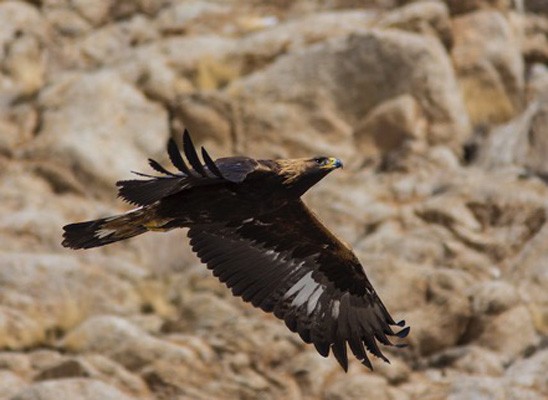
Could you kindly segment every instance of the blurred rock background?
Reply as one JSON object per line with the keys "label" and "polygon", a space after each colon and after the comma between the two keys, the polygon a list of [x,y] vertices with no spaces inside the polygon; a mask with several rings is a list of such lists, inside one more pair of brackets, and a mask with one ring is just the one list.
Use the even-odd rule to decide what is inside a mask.
{"label": "blurred rock background", "polygon": [[[251,0],[33,0],[0,2],[0,400],[106,399],[391,399],[546,399],[548,395],[548,6],[547,0]],[[346,376],[332,359],[323,359],[278,321],[231,296],[190,253],[184,231],[148,235],[100,249],[76,252],[61,248],[61,228],[65,223],[99,217],[129,209],[116,198],[114,181],[130,177],[129,170],[148,171],[147,156],[167,161],[164,150],[169,135],[178,140],[184,126],[217,157],[242,153],[259,158],[337,155],[348,167],[326,178],[306,199],[332,229],[354,247],[382,298],[396,318],[405,318],[412,327],[408,349],[388,350],[391,366],[374,359],[374,373],[353,362]]]}

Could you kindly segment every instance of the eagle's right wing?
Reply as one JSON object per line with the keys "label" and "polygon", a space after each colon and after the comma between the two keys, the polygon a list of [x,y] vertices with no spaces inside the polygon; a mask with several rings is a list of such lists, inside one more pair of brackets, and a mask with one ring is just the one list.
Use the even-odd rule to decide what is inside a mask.
{"label": "eagle's right wing", "polygon": [[391,325],[404,326],[404,321],[397,323],[391,317],[366,276],[361,265],[351,250],[330,232],[299,199],[271,213],[242,221],[229,221],[224,224],[193,226],[188,233],[192,248],[213,273],[232,290],[233,294],[284,320],[289,329],[298,333],[305,342],[314,344],[319,353],[325,357],[331,350],[345,371],[348,365],[347,344],[354,355],[365,365],[372,368],[363,346],[374,355],[388,361],[379,348],[377,341],[385,345],[391,344],[387,336],[405,337],[410,328],[394,332]]}
{"label": "eagle's right wing", "polygon": [[135,174],[149,179],[122,180],[116,183],[119,189],[118,195],[125,201],[138,206],[145,206],[186,189],[199,186],[230,182],[238,183],[244,180],[247,175],[256,169],[257,162],[251,158],[241,157],[224,158],[213,161],[204,148],[201,149],[204,165],[200,160],[187,130],[185,130],[183,136],[183,147],[187,162],[183,158],[174,140],[170,138],[167,148],[169,157],[173,165],[178,169],[180,173],[173,173],[167,170],[153,159],[149,159],[149,165],[155,170],[164,175],[156,176],[135,172]]}

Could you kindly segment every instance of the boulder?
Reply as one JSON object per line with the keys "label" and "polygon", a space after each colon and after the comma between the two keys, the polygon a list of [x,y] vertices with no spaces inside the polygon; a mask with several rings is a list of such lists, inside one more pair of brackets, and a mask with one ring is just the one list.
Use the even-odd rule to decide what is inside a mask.
{"label": "boulder", "polygon": [[508,11],[513,5],[511,0],[443,0],[448,6],[452,14],[464,14],[472,12],[476,10],[482,10],[497,9],[501,11]]}
{"label": "boulder", "polygon": [[76,356],[59,356],[60,359],[33,366],[38,370],[34,377],[34,381],[45,381],[76,378],[90,378],[99,380],[112,385],[126,392],[139,397],[151,395],[143,380],[138,376],[130,372],[119,364],[102,355],[94,354],[89,354],[80,357]]}
{"label": "boulder", "polygon": [[131,370],[139,369],[157,359],[162,359],[174,363],[180,363],[184,364],[193,363],[194,367],[198,368],[195,352],[190,347],[167,342],[148,334],[126,320],[119,317],[103,315],[89,318],[66,335],[60,343],[61,348],[74,352],[92,352],[107,356]]}
{"label": "boulder", "polygon": [[452,387],[449,396],[446,398],[453,400],[462,400],[476,398],[503,399],[507,398],[508,390],[503,379],[499,378],[485,377],[463,376],[459,376],[459,377],[453,381]]}
{"label": "boulder", "polygon": [[427,281],[424,304],[415,309],[405,312],[406,322],[413,327],[413,334],[408,340],[414,351],[421,355],[430,355],[441,350],[454,346],[461,340],[472,315],[469,301],[465,293],[466,289],[472,282],[472,277],[468,274],[461,271],[444,270],[430,271]]}
{"label": "boulder", "polygon": [[477,126],[493,123],[499,123],[507,121],[518,114],[523,109],[524,99],[524,64],[521,54],[519,43],[507,19],[500,13],[496,11],[478,11],[457,17],[453,21],[453,30],[455,43],[451,53],[459,83],[472,123]]}
{"label": "boulder", "polygon": [[[84,264],[68,256],[48,254],[8,254],[0,256],[2,267],[0,271],[0,293],[2,297],[4,316],[2,320],[2,346],[17,349],[53,340],[79,323],[89,315],[105,312],[126,313],[138,312],[140,305],[140,299],[135,289],[126,281],[110,273],[103,272],[92,266]],[[8,332],[19,332],[16,336]]]}
{"label": "boulder", "polygon": [[0,370],[0,400],[7,400],[11,398],[25,388],[27,384],[24,379],[23,379],[12,371],[2,369],[4,370]]}
{"label": "boulder", "polygon": [[480,346],[473,345],[462,346],[454,347],[433,355],[429,361],[429,365],[439,368],[453,368],[461,373],[479,376],[491,376],[495,377],[502,376],[505,370],[505,360],[497,353]]}
{"label": "boulder", "polygon": [[386,101],[382,103],[369,112],[365,118],[361,120],[355,131],[354,135],[358,151],[364,155],[387,155],[402,150],[410,150],[413,145],[418,142],[424,146],[427,134],[427,122],[418,102],[411,95],[405,94]]}
{"label": "boulder", "polygon": [[[521,48],[525,62],[529,64],[537,63],[546,65],[548,61],[548,19],[545,12],[544,15],[537,13],[523,13],[514,15],[512,21],[516,31],[521,33]],[[548,8],[545,4],[545,11],[548,12]]]}
{"label": "boulder", "polygon": [[527,304],[536,329],[543,335],[548,335],[548,293],[543,289],[548,283],[548,276],[545,266],[548,259],[548,254],[546,251],[546,245],[548,238],[548,227],[544,226],[543,228],[527,247],[508,263],[508,278],[515,282],[522,300]]}
{"label": "boulder", "polygon": [[[138,15],[116,24],[107,24],[90,32],[78,40],[71,44],[73,51],[79,53],[78,62],[82,64],[80,67],[91,69],[106,65],[113,65],[126,62],[135,54],[135,49],[159,39],[159,34],[150,23],[147,19],[140,15]],[[152,63],[153,58],[149,59]]]}
{"label": "boulder", "polygon": [[[492,318],[487,318],[484,322],[485,325],[482,332],[477,341],[478,344],[501,354],[506,362],[513,361],[529,349],[537,345],[539,340],[530,312],[526,306],[519,305]],[[519,330],[519,335],[514,334]]]}
{"label": "boulder", "polygon": [[[38,9],[25,2],[17,1],[4,1],[0,5],[0,111],[5,111],[4,107],[13,101],[36,94],[40,88],[44,85],[46,77],[46,57],[45,44],[50,38],[47,24]],[[0,112],[1,117],[4,112]]]}
{"label": "boulder", "polygon": [[548,5],[542,0],[526,0],[524,1],[525,9],[528,11],[532,13],[537,13],[548,14]]}
{"label": "boulder", "polygon": [[548,149],[547,131],[548,113],[548,100],[541,99],[530,103],[527,109],[520,115],[505,124],[495,127],[489,134],[486,140],[480,147],[477,159],[477,163],[485,168],[492,169],[515,166],[523,168],[527,171],[544,177],[548,176],[548,164],[544,155]]}
{"label": "boulder", "polygon": [[504,281],[487,281],[476,285],[470,289],[474,313],[483,314],[499,314],[511,308],[520,302],[518,292],[514,286]]}
{"label": "boulder", "polygon": [[75,400],[94,400],[98,399],[107,400],[130,400],[135,398],[124,393],[114,387],[97,380],[80,378],[73,378],[54,381],[46,381],[33,384],[14,395],[10,400],[55,400],[67,398]]}
{"label": "boulder", "polygon": [[[450,63],[443,48],[437,40],[406,32],[373,30],[319,44],[279,58],[269,68],[236,81],[225,90],[231,102],[238,105],[238,112],[235,116],[237,131],[251,147],[243,150],[254,153],[254,148],[270,148],[266,156],[296,156],[326,153],[335,148],[342,158],[353,153],[353,131],[360,121],[380,103],[411,92],[427,122],[426,139],[431,143],[444,143],[456,148],[467,138],[469,131],[468,119],[458,91]],[[277,137],[278,147],[266,146],[272,136]]]}
{"label": "boulder", "polygon": [[[547,398],[545,338],[548,333],[547,170],[544,132],[548,83],[546,60],[546,17],[535,1],[485,0],[382,0],[284,1],[82,0],[0,1],[0,348],[0,399],[256,399],[347,399],[369,397],[388,399]],[[305,201],[337,237],[353,246],[370,281],[395,320],[405,319],[411,330],[404,348],[380,346],[391,364],[372,357],[372,373],[353,358],[345,375],[333,357],[323,358],[280,321],[233,296],[191,252],[184,230],[146,235],[97,249],[77,252],[60,247],[63,224],[120,213],[131,207],[116,200],[115,180],[130,178],[129,170],[152,172],[145,161],[149,156],[169,166],[164,144],[170,136],[180,143],[183,128],[191,129],[196,146],[204,145],[214,158],[240,154],[260,158],[338,156],[346,167],[332,174],[306,195]],[[513,11],[521,5],[535,13]]]}
{"label": "boulder", "polygon": [[545,372],[548,368],[548,350],[544,349],[545,350],[540,350],[528,357],[517,361],[510,366],[506,371],[506,375],[510,382],[514,385],[535,390],[544,394],[548,393],[548,381]]}
{"label": "boulder", "polygon": [[[168,131],[166,111],[158,105],[148,100],[131,85],[125,82],[114,73],[106,71],[68,76],[60,80],[41,93],[39,101],[42,110],[42,123],[38,138],[28,151],[30,156],[38,158],[55,157],[58,162],[72,167],[75,174],[83,180],[88,179],[111,188],[114,182],[129,175],[128,170],[146,170],[146,157],[156,156],[164,152]],[[116,148],[115,153],[108,150]]]}
{"label": "boulder", "polygon": [[427,0],[425,1],[415,1],[390,11],[376,22],[375,26],[381,28],[391,28],[400,29],[437,37],[443,43],[446,48],[450,49],[453,44],[452,30],[448,7],[443,2],[436,0]]}
{"label": "boulder", "polygon": [[379,376],[366,374],[356,374],[346,376],[333,382],[327,386],[321,399],[328,400],[353,400],[362,399],[365,393],[372,398],[383,400],[387,400],[397,398],[402,393],[397,389],[389,387],[385,379]]}

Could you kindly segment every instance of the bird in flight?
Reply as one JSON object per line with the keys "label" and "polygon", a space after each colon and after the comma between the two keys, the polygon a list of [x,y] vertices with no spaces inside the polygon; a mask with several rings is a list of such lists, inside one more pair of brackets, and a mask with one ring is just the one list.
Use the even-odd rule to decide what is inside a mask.
{"label": "bird in flight", "polygon": [[[246,157],[227,157],[214,160],[201,148],[202,162],[186,129],[183,135],[184,160],[175,142],[170,139],[167,149],[170,160],[178,172],[174,174],[150,158],[149,165],[161,175],[156,176],[138,173],[143,179],[117,181],[119,197],[137,207],[125,214],[65,225],[62,246],[74,249],[88,249],[127,239],[149,231],[165,231],[177,228],[187,228],[192,249],[213,274],[243,300],[283,320],[290,330],[298,333],[304,342],[313,344],[320,355],[327,357],[331,351],[343,369],[348,370],[348,348],[361,363],[372,369],[366,350],[387,362],[378,344],[402,347],[391,342],[388,336],[405,337],[410,332],[404,321],[395,322],[370,283],[361,264],[350,248],[326,228],[300,198],[305,192],[331,172],[344,166],[339,159],[332,157],[319,157],[304,159],[258,160]],[[395,333],[394,326],[402,328]]]}

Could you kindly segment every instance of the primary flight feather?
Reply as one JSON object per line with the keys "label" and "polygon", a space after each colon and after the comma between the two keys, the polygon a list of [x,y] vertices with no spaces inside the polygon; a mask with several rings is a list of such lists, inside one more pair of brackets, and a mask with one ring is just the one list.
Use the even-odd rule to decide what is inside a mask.
{"label": "primary flight feather", "polygon": [[231,289],[233,294],[285,321],[288,328],[299,335],[307,343],[312,343],[322,356],[327,357],[331,351],[344,370],[348,368],[347,347],[361,363],[372,369],[366,350],[388,362],[377,344],[392,345],[388,336],[406,337],[409,331],[409,326],[395,332],[393,326],[404,327],[405,321],[395,322],[376,293],[354,253],[325,227],[300,199],[305,192],[333,170],[342,167],[342,162],[334,157],[319,157],[307,159],[257,160],[246,157],[229,157],[215,160],[202,148],[202,164],[186,129],[183,136],[184,161],[173,139],[168,144],[168,156],[179,172],[172,173],[153,160],[149,160],[150,167],[163,175],[158,176],[136,173],[146,179],[118,181],[119,197],[138,207],[124,214],[65,226],[63,246],[75,249],[93,248],[126,239],[150,231],[164,231],[176,228],[187,228],[192,249],[214,274]]}

